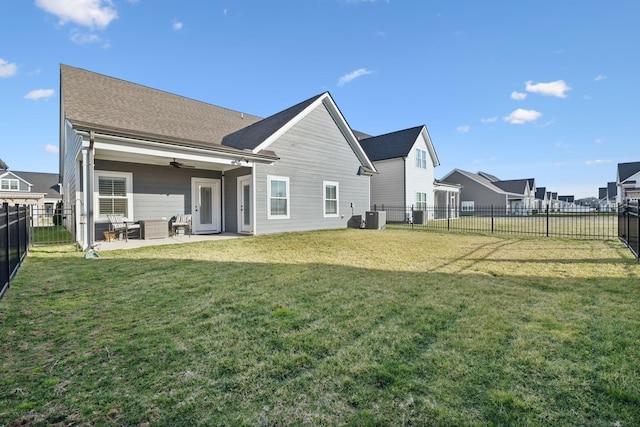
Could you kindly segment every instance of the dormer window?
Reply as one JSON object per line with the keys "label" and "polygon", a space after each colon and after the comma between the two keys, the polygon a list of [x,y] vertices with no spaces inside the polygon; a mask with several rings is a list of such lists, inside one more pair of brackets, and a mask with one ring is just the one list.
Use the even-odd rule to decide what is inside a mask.
{"label": "dormer window", "polygon": [[19,189],[19,183],[17,179],[12,179],[4,178],[0,180],[0,189],[4,191],[18,191]]}

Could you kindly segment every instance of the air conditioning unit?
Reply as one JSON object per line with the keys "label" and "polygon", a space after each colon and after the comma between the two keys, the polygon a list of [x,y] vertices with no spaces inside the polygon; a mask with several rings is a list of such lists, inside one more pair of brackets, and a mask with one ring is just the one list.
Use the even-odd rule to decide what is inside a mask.
{"label": "air conditioning unit", "polygon": [[386,228],[386,211],[366,211],[365,228],[368,229],[376,229],[381,230]]}

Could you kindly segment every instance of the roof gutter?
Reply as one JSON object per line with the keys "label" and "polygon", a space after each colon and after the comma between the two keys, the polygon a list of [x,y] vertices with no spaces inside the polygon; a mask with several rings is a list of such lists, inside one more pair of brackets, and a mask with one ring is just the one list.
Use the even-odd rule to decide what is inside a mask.
{"label": "roof gutter", "polygon": [[254,153],[248,150],[223,149],[211,148],[212,149],[192,147],[184,145],[172,144],[168,142],[157,142],[138,138],[118,136],[102,133],[97,133],[93,131],[88,131],[75,130],[80,135],[86,136],[92,134],[94,135],[94,143],[96,138],[103,140],[121,142],[146,146],[154,148],[158,148],[167,149],[167,147],[173,147],[178,148],[182,151],[194,154],[207,155],[215,154],[230,160],[243,160],[262,163],[271,163],[279,158],[273,155]]}

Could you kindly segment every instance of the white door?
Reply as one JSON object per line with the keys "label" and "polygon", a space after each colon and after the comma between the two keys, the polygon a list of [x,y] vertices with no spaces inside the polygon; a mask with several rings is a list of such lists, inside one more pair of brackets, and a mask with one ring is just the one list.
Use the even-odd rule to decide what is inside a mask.
{"label": "white door", "polygon": [[192,226],[194,234],[202,234],[217,233],[221,231],[220,210],[220,180],[215,179],[197,178],[192,178]]}
{"label": "white door", "polygon": [[238,177],[238,229],[240,233],[252,233],[252,202],[251,179],[251,175]]}

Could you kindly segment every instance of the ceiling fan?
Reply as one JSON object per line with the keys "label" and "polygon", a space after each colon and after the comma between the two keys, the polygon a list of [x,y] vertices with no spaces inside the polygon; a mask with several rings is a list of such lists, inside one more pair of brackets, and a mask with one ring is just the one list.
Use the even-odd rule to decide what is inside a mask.
{"label": "ceiling fan", "polygon": [[173,160],[174,161],[169,162],[169,165],[175,168],[195,168],[195,166],[191,165],[185,165],[184,163],[176,161],[175,157]]}

